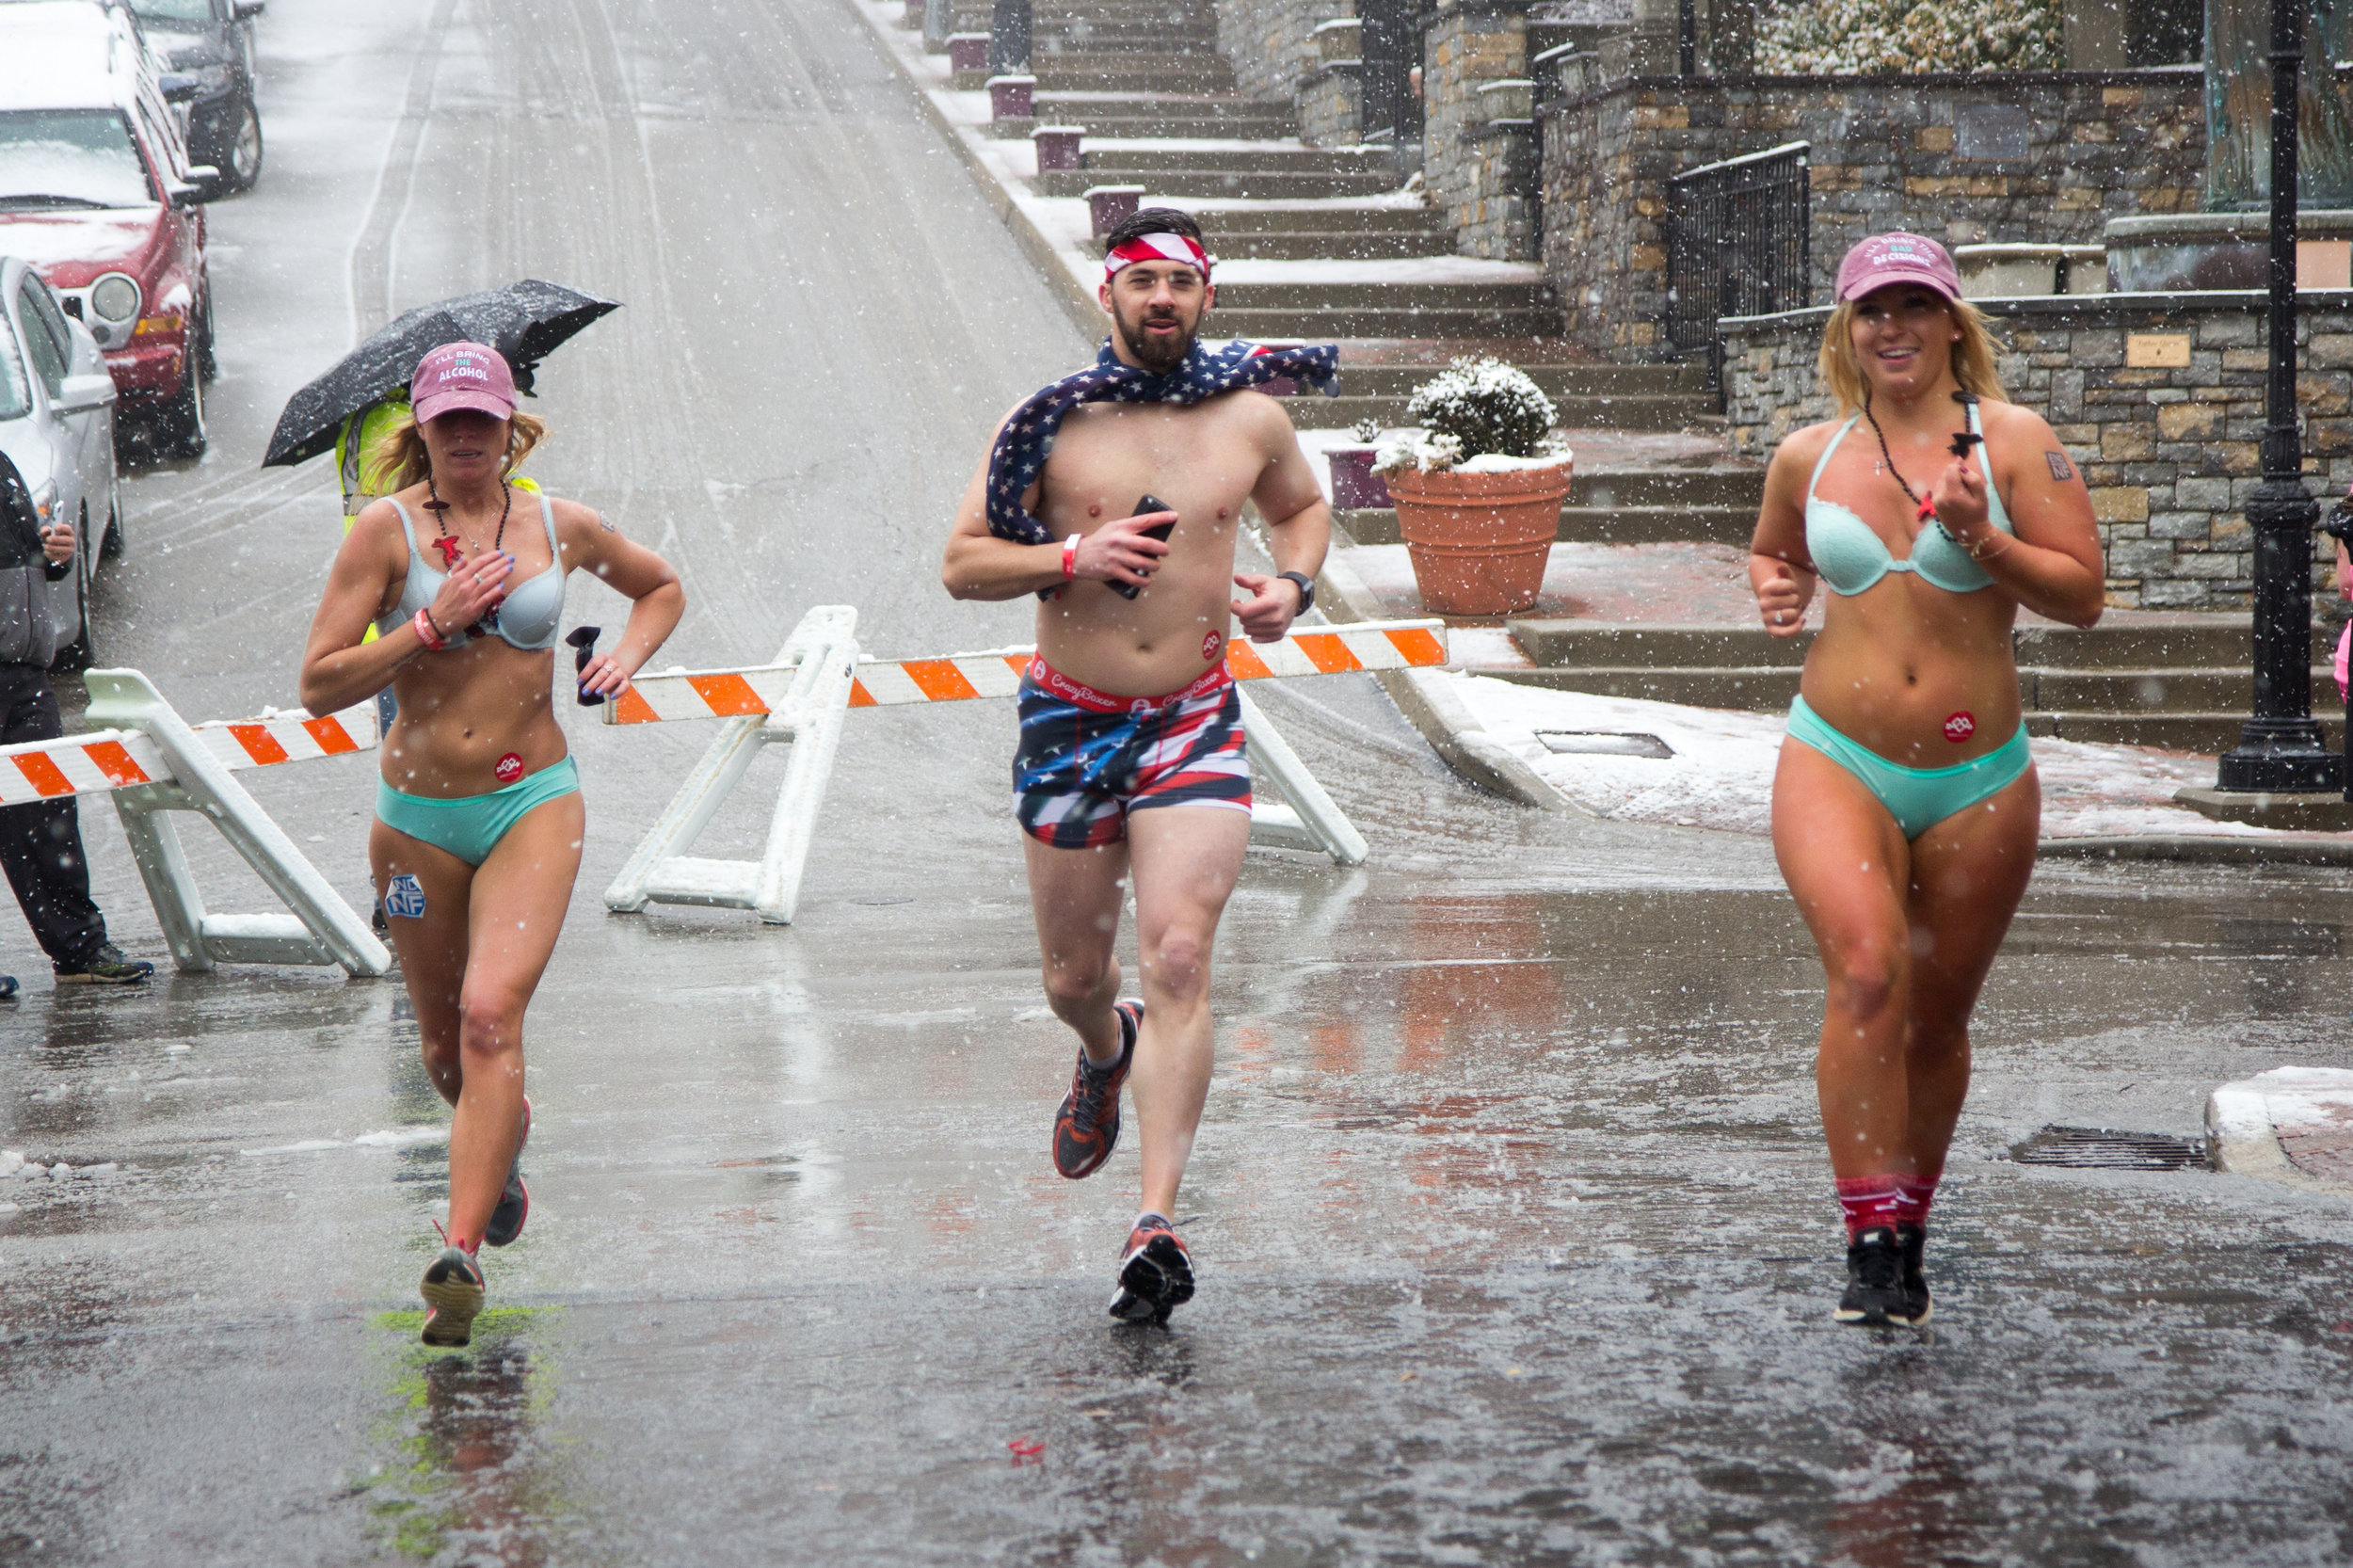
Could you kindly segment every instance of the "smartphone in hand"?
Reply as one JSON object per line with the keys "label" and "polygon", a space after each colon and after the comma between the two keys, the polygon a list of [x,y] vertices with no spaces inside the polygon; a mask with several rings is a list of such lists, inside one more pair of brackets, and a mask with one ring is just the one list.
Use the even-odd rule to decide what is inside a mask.
{"label": "smartphone in hand", "polygon": [[[1173,506],[1147,492],[1139,499],[1129,516],[1135,516],[1176,510]],[[1165,542],[1170,537],[1176,521],[1173,520],[1141,531],[1142,536]],[[1105,584],[1126,599],[1134,600],[1144,588],[1142,584],[1110,582]]]}

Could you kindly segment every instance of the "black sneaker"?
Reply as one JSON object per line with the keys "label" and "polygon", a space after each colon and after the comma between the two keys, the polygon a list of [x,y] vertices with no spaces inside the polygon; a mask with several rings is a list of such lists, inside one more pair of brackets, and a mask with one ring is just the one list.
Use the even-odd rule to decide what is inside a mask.
{"label": "black sneaker", "polygon": [[487,1287],[475,1256],[463,1247],[449,1244],[428,1267],[420,1285],[420,1293],[429,1306],[421,1336],[424,1344],[443,1348],[459,1348],[470,1344],[472,1324],[487,1304]]}
{"label": "black sneaker", "polygon": [[1057,1173],[1068,1179],[1080,1179],[1099,1168],[1114,1149],[1120,1127],[1119,1096],[1132,1062],[1144,1004],[1129,999],[1114,1003],[1121,1034],[1120,1055],[1111,1066],[1097,1066],[1090,1062],[1082,1045],[1070,1090],[1059,1109],[1054,1124],[1052,1156]]}
{"label": "black sneaker", "polygon": [[1119,1287],[1109,1307],[1111,1315],[1125,1321],[1166,1324],[1173,1309],[1190,1300],[1194,1292],[1194,1275],[1188,1250],[1166,1221],[1154,1218],[1139,1223],[1129,1236],[1120,1262]]}
{"label": "black sneaker", "polygon": [[18,999],[20,987],[17,978],[10,975],[0,975],[0,1000],[13,1000]]}
{"label": "black sneaker", "polygon": [[143,983],[152,977],[155,966],[146,961],[130,959],[109,941],[103,944],[79,965],[54,965],[55,981],[58,984],[79,984],[86,983],[124,984]]}
{"label": "black sneaker", "polygon": [[532,1116],[530,1102],[525,1096],[521,1137],[501,1199],[486,1224],[483,1239],[484,1245],[504,1247],[519,1238],[527,1219],[529,1208],[529,1195],[520,1167],[520,1155],[529,1139]]}
{"label": "black sneaker", "polygon": [[1925,1228],[1917,1225],[1900,1224],[1896,1229],[1902,1260],[1901,1283],[1911,1324],[1916,1328],[1928,1325],[1932,1314],[1932,1303],[1924,1272]]}
{"label": "black sneaker", "polygon": [[1911,1308],[1903,1284],[1903,1253],[1895,1229],[1880,1226],[1863,1231],[1848,1248],[1849,1284],[1833,1315],[1837,1322],[1868,1327],[1911,1326]]}

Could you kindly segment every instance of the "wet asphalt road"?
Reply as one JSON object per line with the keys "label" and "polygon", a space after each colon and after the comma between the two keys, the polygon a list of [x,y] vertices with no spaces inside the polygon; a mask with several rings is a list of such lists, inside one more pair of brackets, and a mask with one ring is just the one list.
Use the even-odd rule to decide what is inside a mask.
{"label": "wet asphalt road", "polygon": [[[36,1563],[2327,1563],[2353,1553],[2353,1321],[2345,1202],[2230,1177],[2025,1168],[2009,1149],[2050,1123],[2193,1135],[2212,1084],[2284,1063],[2345,1065],[2347,898],[2332,872],[2045,866],[1979,1014],[1979,1076],[1936,1226],[1934,1331],[1884,1338],[1832,1326],[1837,1245],[1809,1077],[1820,975],[1758,840],[1538,817],[1457,785],[1373,688],[1335,680],[1262,699],[1375,846],[1364,870],[1254,855],[1219,948],[1221,1066],[1183,1209],[1205,1283],[1170,1333],[1114,1330],[1101,1312],[1134,1195],[1133,1149],[1084,1185],[1051,1175],[1046,1134],[1071,1046],[1041,1006],[1004,777],[1012,715],[999,704],[853,715],[794,928],[692,910],[608,917],[598,895],[708,736],[576,726],[591,832],[570,925],[531,1016],[534,1218],[490,1271],[496,1309],[467,1356],[416,1347],[413,1288],[442,1193],[440,1123],[398,986],[305,969],[234,969],[105,997],[53,992],[10,904],[0,941],[29,990],[0,1025],[0,1145],[99,1173],[0,1186],[0,1561]],[[270,162],[259,189],[214,214],[223,365],[211,457],[135,481],[131,558],[101,575],[102,659],[145,668],[195,718],[290,702],[301,632],[338,530],[329,473],[253,469],[283,396],[394,309],[528,273],[627,300],[542,375],[546,483],[599,505],[682,564],[694,605],[673,650],[690,665],[761,659],[809,604],[855,602],[876,652],[934,652],[1021,640],[1024,609],[952,604],[935,585],[943,521],[996,413],[1086,351],[842,9],[586,0],[275,0],[262,30]],[[360,897],[370,765],[357,758],[260,777],[255,792],[338,885]],[[111,810],[85,811],[101,895],[126,947],[162,953]],[[196,828],[186,838],[216,908],[264,907],[256,882]],[[750,854],[781,765],[771,760],[705,844]],[[568,619],[616,624],[619,602],[576,583]]]}

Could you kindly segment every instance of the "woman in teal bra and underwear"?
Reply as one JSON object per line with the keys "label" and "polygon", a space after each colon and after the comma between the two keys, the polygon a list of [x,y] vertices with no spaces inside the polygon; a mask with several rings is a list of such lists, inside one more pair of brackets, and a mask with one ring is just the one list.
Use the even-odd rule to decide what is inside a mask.
{"label": "woman in teal bra and underwear", "polygon": [[370,858],[435,1085],[451,1104],[449,1212],[442,1251],[424,1272],[425,1343],[462,1346],[488,1297],[477,1249],[514,1240],[530,1208],[519,1163],[530,1123],[522,1049],[523,1016],[561,928],[580,862],[585,818],[576,770],[553,711],[554,656],[568,571],[586,570],[634,602],[617,646],[592,661],[578,681],[583,694],[615,696],[675,628],[685,603],[676,574],[658,555],[625,539],[585,506],[519,490],[507,477],[544,433],[538,421],[516,410],[512,373],[494,349],[461,342],[427,354],[411,379],[412,416],[388,439],[391,493],[360,512],[338,554],[304,654],[300,695],[312,713],[331,713],[393,689],[399,712],[383,743]]}
{"label": "woman in teal bra and underwear", "polygon": [[1764,623],[1774,636],[1800,636],[1817,579],[1830,591],[1790,715],[1775,784],[1771,827],[1779,865],[1819,949],[1828,980],[1817,1088],[1848,1236],[1848,1285],[1833,1317],[1866,1326],[1926,1323],[1931,1310],[1924,1266],[1928,1212],[1967,1088],[1973,1006],[2031,874],[2039,832],[2040,796],[2023,724],[2010,637],[2019,608],[2079,627],[2094,624],[2104,606],[2103,563],[2088,490],[2045,421],[2005,401],[1982,317],[1961,298],[1952,260],[1933,240],[1893,232],[1864,240],[1842,262],[1819,364],[1839,416],[1791,435],[1773,456],[1748,567]]}

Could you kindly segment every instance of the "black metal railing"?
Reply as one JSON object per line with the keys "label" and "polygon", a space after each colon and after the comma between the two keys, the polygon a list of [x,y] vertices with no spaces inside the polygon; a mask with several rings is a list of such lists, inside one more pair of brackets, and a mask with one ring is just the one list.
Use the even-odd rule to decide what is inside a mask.
{"label": "black metal railing", "polygon": [[1711,386],[1721,389],[1721,343],[1716,325],[1720,318],[1802,309],[1810,298],[1810,234],[1808,190],[1810,143],[1797,142],[1688,171],[1668,181],[1664,335],[1668,345],[1678,354],[1708,353]]}

